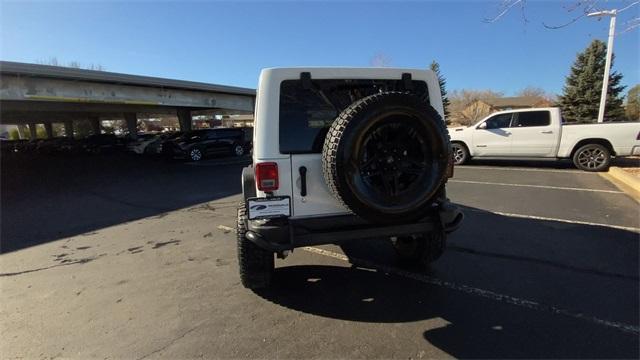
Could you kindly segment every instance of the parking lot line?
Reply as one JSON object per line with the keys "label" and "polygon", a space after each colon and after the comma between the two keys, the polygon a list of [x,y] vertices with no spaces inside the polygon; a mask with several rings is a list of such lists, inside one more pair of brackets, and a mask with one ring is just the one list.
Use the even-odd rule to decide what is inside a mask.
{"label": "parking lot line", "polygon": [[355,258],[349,258],[342,254],[314,247],[303,247],[302,250],[319,255],[350,262],[355,265],[372,268],[395,275],[419,281],[428,284],[438,286],[488,299],[538,311],[543,311],[566,316],[604,326],[632,334],[636,335],[640,334],[640,328],[633,325],[602,319],[582,313],[582,312],[561,308],[557,306],[540,303],[535,301],[498,293],[492,291],[446,281],[430,276],[407,271],[394,267],[374,263],[367,260]]}
{"label": "parking lot line", "polygon": [[509,217],[530,219],[548,221],[562,222],[564,223],[584,225],[597,226],[612,228],[616,229],[629,231],[633,232],[640,233],[640,228],[608,224],[583,221],[566,219],[554,218],[538,216],[522,214],[511,213],[496,211],[487,210],[465,209],[464,211],[474,212],[481,213],[490,213],[503,216]]}
{"label": "parking lot line", "polygon": [[613,190],[587,189],[585,188],[561,187],[555,186],[539,185],[517,184],[508,183],[490,182],[477,181],[465,180],[458,180],[452,179],[448,182],[457,183],[478,184],[485,185],[504,186],[521,187],[540,188],[544,189],[563,190],[576,191],[597,192],[606,193],[623,194],[623,191]]}
{"label": "parking lot line", "polygon": [[567,173],[577,174],[592,175],[596,175],[596,173],[588,172],[577,170],[548,169],[534,168],[512,167],[486,166],[464,165],[457,165],[456,168],[465,169],[493,170],[506,171],[514,171],[537,172],[544,172]]}

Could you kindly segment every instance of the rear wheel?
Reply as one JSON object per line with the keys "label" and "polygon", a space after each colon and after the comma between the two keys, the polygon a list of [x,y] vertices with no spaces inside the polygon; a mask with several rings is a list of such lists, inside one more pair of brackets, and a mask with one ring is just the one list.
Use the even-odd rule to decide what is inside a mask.
{"label": "rear wheel", "polygon": [[246,208],[244,202],[238,204],[237,215],[237,222],[236,226],[238,259],[241,282],[244,287],[251,289],[259,289],[269,287],[274,269],[274,254],[261,248],[246,238],[247,222]]}
{"label": "rear wheel", "polygon": [[460,143],[452,143],[452,148],[454,163],[456,165],[461,165],[467,162],[469,158],[469,153],[465,145],[464,145]]}
{"label": "rear wheel", "polygon": [[599,144],[588,144],[581,147],[574,153],[573,160],[575,166],[581,170],[593,172],[604,171],[608,169],[611,161],[611,154],[608,148]]}
{"label": "rear wheel", "polygon": [[392,239],[392,244],[401,263],[408,265],[419,265],[426,266],[439,259],[445,250],[446,244],[446,234],[441,231],[435,231],[427,234],[399,237]]}
{"label": "rear wheel", "polygon": [[239,144],[235,144],[232,149],[233,151],[233,155],[239,157],[244,155],[245,153],[245,148],[241,145]]}
{"label": "rear wheel", "polygon": [[203,151],[199,148],[192,148],[189,152],[189,158],[193,161],[198,161],[202,160],[203,156]]}

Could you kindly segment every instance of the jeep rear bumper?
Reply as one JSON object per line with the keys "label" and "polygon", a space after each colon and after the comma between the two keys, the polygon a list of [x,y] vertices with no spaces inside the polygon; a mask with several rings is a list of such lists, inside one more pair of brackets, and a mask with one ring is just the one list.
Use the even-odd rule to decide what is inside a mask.
{"label": "jeep rear bumper", "polygon": [[338,243],[346,240],[415,235],[444,230],[445,234],[455,231],[461,224],[464,216],[459,207],[449,202],[445,202],[437,207],[426,217],[418,222],[406,224],[382,225],[369,223],[354,215],[345,215],[319,218],[258,220],[248,221],[248,230],[245,237],[261,248],[279,253],[299,247]]}

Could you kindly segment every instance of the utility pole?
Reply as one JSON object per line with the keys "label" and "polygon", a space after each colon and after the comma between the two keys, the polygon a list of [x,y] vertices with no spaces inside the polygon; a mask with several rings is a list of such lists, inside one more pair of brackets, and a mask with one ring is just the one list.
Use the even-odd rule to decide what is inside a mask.
{"label": "utility pole", "polygon": [[615,29],[617,10],[613,9],[614,10],[607,10],[590,13],[586,16],[591,17],[611,16],[607,48],[605,67],[599,110],[597,122],[601,124],[604,120],[605,107],[606,103],[608,86],[613,50],[613,45],[615,33]]}

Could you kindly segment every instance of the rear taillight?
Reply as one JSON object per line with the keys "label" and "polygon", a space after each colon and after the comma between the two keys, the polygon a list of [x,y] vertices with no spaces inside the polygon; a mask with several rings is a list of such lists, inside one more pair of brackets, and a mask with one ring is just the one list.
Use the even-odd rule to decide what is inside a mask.
{"label": "rear taillight", "polygon": [[636,140],[640,140],[640,132],[639,132],[636,138]]}
{"label": "rear taillight", "polygon": [[255,169],[255,178],[258,190],[266,192],[269,192],[277,190],[279,186],[278,175],[278,170],[277,163],[273,162],[265,162],[256,164]]}

